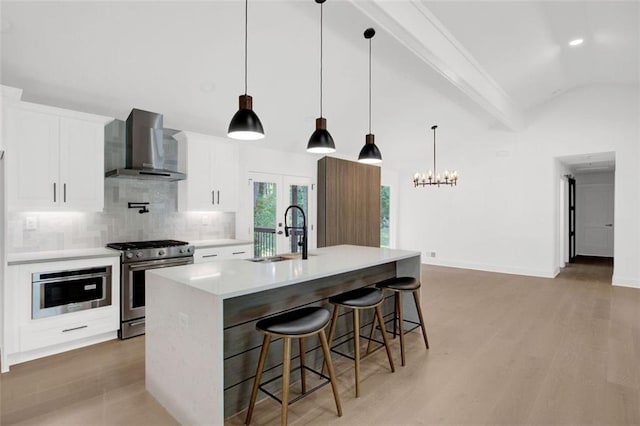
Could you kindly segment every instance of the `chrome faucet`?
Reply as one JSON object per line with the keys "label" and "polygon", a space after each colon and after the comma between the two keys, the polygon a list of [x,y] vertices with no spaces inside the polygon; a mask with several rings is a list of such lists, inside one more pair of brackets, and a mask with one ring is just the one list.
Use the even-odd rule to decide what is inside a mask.
{"label": "chrome faucet", "polygon": [[[289,230],[294,229],[302,229],[303,231],[302,241],[297,244],[302,245],[302,259],[304,260],[308,259],[307,229],[305,213],[301,207],[297,205],[290,205],[286,210],[284,215],[285,225],[285,236],[289,238]],[[290,209],[297,208],[301,212],[303,221],[303,227],[291,227],[287,225],[287,215]]]}

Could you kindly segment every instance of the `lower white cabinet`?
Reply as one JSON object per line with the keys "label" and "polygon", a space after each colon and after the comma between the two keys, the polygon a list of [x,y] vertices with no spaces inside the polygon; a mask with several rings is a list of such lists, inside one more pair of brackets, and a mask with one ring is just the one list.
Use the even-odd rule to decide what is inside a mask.
{"label": "lower white cabinet", "polygon": [[[6,275],[4,309],[5,313],[4,332],[4,349],[7,355],[8,365],[2,365],[4,372],[11,365],[99,342],[116,338],[120,322],[119,316],[120,286],[120,264],[119,257],[97,258],[56,261],[8,265]],[[109,267],[112,273],[106,283],[111,293],[111,303],[105,306],[56,314],[40,318],[34,318],[34,302],[38,304],[38,295],[34,289],[33,281],[35,274],[82,270]]]}
{"label": "lower white cabinet", "polygon": [[253,258],[253,244],[247,244],[245,245],[228,246],[216,247],[196,248],[194,255],[194,263],[199,263],[210,262],[221,259],[234,259],[232,258],[244,259]]}

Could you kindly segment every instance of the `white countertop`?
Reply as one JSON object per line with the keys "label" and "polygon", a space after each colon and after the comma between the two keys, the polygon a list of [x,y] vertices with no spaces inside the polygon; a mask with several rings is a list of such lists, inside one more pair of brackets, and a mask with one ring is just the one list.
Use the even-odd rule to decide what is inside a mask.
{"label": "white countertop", "polygon": [[7,253],[7,259],[8,265],[14,265],[32,263],[50,262],[55,261],[110,257],[119,257],[121,252],[109,248],[99,247],[101,248],[81,249],[74,249],[47,251],[16,253]]}
{"label": "white countertop", "polygon": [[197,248],[220,247],[239,245],[252,245],[253,243],[252,241],[231,239],[210,239],[208,240],[201,240],[189,241],[189,243]]}
{"label": "white countertop", "polygon": [[310,252],[307,260],[295,259],[266,263],[258,263],[240,259],[220,260],[213,262],[166,268],[149,270],[147,281],[152,280],[154,275],[166,278],[181,284],[196,288],[218,296],[224,299],[258,292],[293,284],[326,277],[355,270],[418,256],[420,252],[402,250],[346,245],[318,248]]}

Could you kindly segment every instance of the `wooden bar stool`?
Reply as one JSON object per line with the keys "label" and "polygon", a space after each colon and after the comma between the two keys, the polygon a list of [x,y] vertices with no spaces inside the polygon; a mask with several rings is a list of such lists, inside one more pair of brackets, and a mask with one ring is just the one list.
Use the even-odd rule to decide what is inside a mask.
{"label": "wooden bar stool", "polygon": [[[294,402],[325,385],[327,381],[307,391],[306,387],[305,370],[308,370],[326,379],[331,383],[338,416],[343,416],[333,367],[330,355],[329,347],[324,330],[329,321],[330,314],[327,309],[320,307],[305,307],[261,320],[257,322],[256,329],[265,335],[258,364],[245,424],[249,426],[255,404],[257,395],[259,389],[282,404],[281,425],[287,425],[288,405]],[[272,337],[282,337],[283,343],[282,399],[280,399],[266,390],[261,386],[274,380],[263,383],[260,382]],[[304,365],[305,359],[304,338],[317,334],[319,335],[325,362],[328,370],[328,377],[321,373],[311,369]],[[300,363],[302,390],[302,394],[290,402],[289,397],[289,388],[291,368],[291,338],[298,338],[300,343]]]}
{"label": "wooden bar stool", "polygon": [[[419,298],[419,291],[421,284],[419,280],[413,277],[395,277],[377,283],[376,287],[395,292],[394,329],[394,338],[396,334],[396,321],[398,322],[399,330],[401,353],[401,360],[402,366],[405,366],[404,328],[402,324],[406,321],[415,324],[421,328],[426,349],[429,349],[428,340]],[[410,320],[404,319],[403,314],[402,294],[408,292],[412,292],[419,319],[418,323]]]}
{"label": "wooden bar stool", "polygon": [[354,346],[355,357],[330,349],[335,353],[349,358],[355,360],[355,393],[357,398],[360,394],[359,389],[360,355],[360,337],[367,339],[367,336],[360,336],[360,318],[359,311],[365,309],[375,309],[375,314],[372,326],[372,332],[368,339],[370,344],[373,339],[373,331],[377,321],[380,325],[380,329],[390,366],[392,373],[395,369],[385,329],[383,315],[380,307],[384,299],[382,291],[376,288],[369,287],[365,287],[343,293],[329,298],[329,302],[334,305],[332,321],[329,337],[329,346],[331,347],[335,335],[338,316],[340,307],[352,309],[353,314]]}

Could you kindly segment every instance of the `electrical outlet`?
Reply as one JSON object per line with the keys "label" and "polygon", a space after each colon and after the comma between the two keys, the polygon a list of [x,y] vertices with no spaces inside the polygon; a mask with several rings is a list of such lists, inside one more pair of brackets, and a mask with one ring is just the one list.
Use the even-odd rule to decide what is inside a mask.
{"label": "electrical outlet", "polygon": [[37,217],[33,216],[27,216],[26,218],[25,225],[25,229],[28,230],[37,230],[38,226],[38,222]]}
{"label": "electrical outlet", "polygon": [[187,329],[189,328],[189,318],[188,314],[180,312],[178,316],[178,320],[180,328]]}
{"label": "electrical outlet", "polygon": [[208,226],[210,223],[210,219],[208,215],[203,215],[201,218],[201,224],[204,226]]}
{"label": "electrical outlet", "polygon": [[425,257],[434,258],[436,257],[436,252],[434,251],[426,251],[425,253]]}

